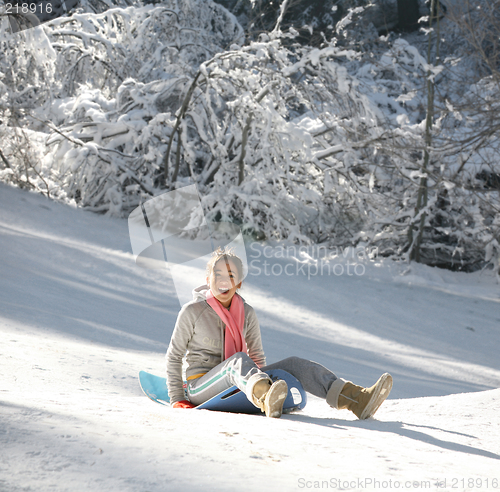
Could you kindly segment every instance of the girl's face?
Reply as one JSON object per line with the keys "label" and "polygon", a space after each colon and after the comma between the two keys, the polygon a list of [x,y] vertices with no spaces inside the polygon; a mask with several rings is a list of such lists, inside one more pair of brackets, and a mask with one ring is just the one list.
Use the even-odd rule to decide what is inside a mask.
{"label": "girl's face", "polygon": [[241,287],[241,282],[238,277],[238,271],[234,262],[230,259],[226,261],[222,258],[215,264],[211,275],[207,279],[207,283],[216,299],[227,309],[230,305],[233,297],[237,289]]}

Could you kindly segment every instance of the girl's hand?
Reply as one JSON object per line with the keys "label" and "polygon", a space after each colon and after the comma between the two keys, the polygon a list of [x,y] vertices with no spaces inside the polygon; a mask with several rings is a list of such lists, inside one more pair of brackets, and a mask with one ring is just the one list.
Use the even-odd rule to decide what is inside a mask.
{"label": "girl's hand", "polygon": [[173,405],[173,408],[181,408],[186,409],[193,408],[197,407],[187,400],[182,400],[177,402],[176,401]]}

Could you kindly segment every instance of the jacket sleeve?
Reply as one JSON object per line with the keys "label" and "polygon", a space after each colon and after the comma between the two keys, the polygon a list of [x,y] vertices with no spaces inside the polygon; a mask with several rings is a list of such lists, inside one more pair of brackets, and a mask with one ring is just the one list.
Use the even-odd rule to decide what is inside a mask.
{"label": "jacket sleeve", "polygon": [[183,358],[186,353],[189,344],[194,332],[194,318],[193,314],[189,309],[189,305],[184,305],[178,316],[170,342],[166,355],[167,386],[171,405],[178,401],[185,400],[186,398],[183,385],[182,366],[183,362]]}
{"label": "jacket sleeve", "polygon": [[250,358],[256,363],[259,368],[266,366],[266,359],[263,348],[260,328],[257,316],[252,306],[246,305],[248,312],[246,315],[245,332],[245,340]]}

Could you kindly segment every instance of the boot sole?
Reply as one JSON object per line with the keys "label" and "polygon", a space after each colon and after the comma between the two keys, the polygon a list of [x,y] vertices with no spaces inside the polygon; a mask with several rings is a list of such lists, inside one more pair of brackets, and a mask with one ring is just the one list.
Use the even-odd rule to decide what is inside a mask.
{"label": "boot sole", "polygon": [[376,384],[373,395],[363,411],[359,418],[363,420],[373,416],[381,405],[389,395],[393,385],[393,380],[391,375],[385,372],[379,379]]}
{"label": "boot sole", "polygon": [[287,383],[283,380],[275,381],[267,393],[265,399],[265,405],[264,403],[266,417],[277,418],[281,418],[283,406],[288,393],[288,388]]}

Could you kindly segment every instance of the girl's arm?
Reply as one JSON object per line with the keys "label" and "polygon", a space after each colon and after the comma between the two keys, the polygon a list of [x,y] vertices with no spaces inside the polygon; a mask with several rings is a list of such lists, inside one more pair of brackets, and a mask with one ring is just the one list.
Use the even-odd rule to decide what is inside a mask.
{"label": "girl's arm", "polygon": [[189,305],[185,305],[181,310],[178,316],[172,336],[166,355],[167,377],[167,386],[171,405],[179,401],[186,400],[183,384],[182,369],[183,358],[186,353],[189,344],[194,332],[194,319],[189,309]]}
{"label": "girl's arm", "polygon": [[258,319],[252,307],[248,305],[244,306],[248,312],[246,316],[245,331],[245,340],[250,358],[256,363],[259,368],[266,366],[266,359],[263,348],[261,337],[261,333]]}

